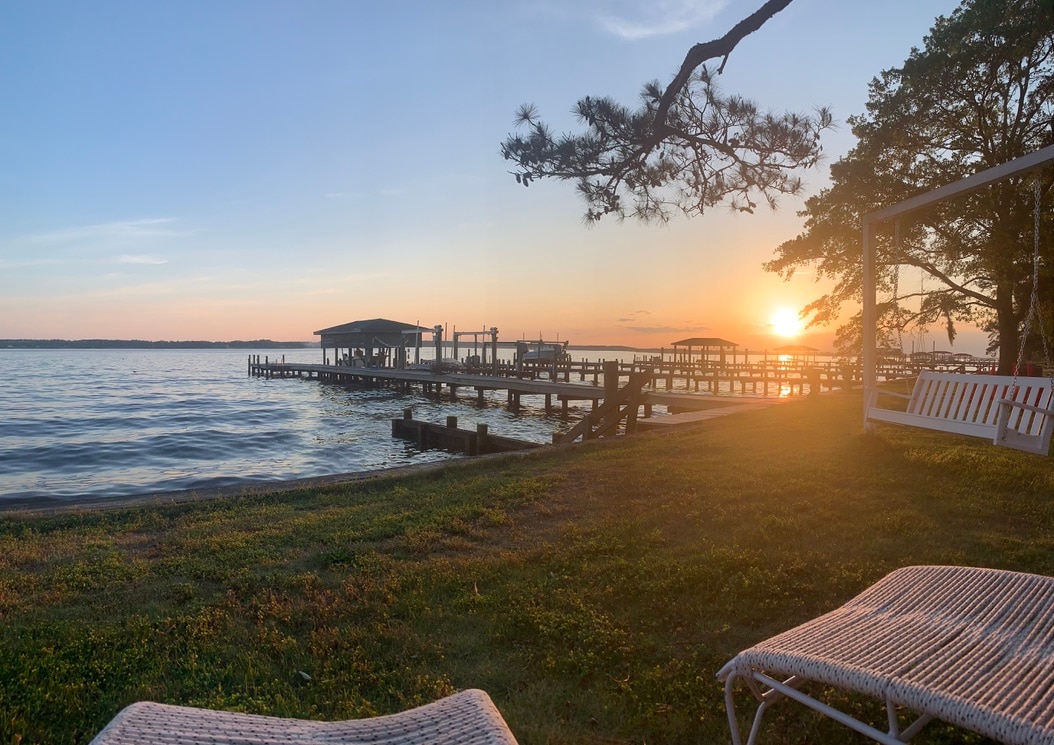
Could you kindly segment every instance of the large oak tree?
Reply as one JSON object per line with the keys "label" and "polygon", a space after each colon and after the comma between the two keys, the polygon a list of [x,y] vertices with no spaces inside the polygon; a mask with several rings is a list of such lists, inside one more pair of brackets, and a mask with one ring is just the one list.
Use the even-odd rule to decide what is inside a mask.
{"label": "large oak tree", "polygon": [[[781,245],[765,268],[788,277],[800,268],[814,267],[818,276],[835,280],[834,288],[805,308],[814,324],[837,320],[845,304],[861,302],[861,220],[863,215],[1054,143],[1054,22],[1050,0],[966,0],[950,16],[937,18],[921,49],[913,49],[903,66],[882,72],[870,85],[866,114],[848,120],[859,144],[831,167],[831,186],[805,202],[803,233]],[[878,240],[878,286],[888,300],[880,304],[880,325],[887,341],[914,324],[943,323],[952,342],[959,323],[976,323],[990,332],[991,347],[999,350],[999,372],[1009,375],[1017,358],[1020,329],[1031,302],[1033,241],[1033,179],[1039,177],[1048,212],[1052,175],[1049,168],[938,205],[890,227]],[[1048,219],[1042,232],[1041,322],[1050,324],[1052,227]],[[839,332],[840,345],[847,351],[861,348],[859,314]],[[1036,353],[1036,338],[1028,338],[1029,354]]]}

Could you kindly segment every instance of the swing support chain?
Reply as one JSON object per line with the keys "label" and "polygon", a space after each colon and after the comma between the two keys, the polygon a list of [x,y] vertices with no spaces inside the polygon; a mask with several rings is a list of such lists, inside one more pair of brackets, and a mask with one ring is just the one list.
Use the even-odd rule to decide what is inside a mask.
{"label": "swing support chain", "polygon": [[[1039,295],[1040,249],[1041,197],[1041,186],[1040,181],[1037,177],[1034,181],[1034,210],[1032,276],[1030,303],[1026,314],[1022,332],[1018,347],[1018,354],[1014,372],[1014,385],[1024,363],[1026,345],[1033,323],[1038,315]],[[1050,346],[1044,324],[1040,317],[1039,328],[1046,365],[1051,366],[1051,359]]]}
{"label": "swing support chain", "polygon": [[[1042,187],[1038,176],[1033,179],[1034,208],[1032,278],[1030,301],[1018,345],[1018,353],[1011,383],[1006,393],[1006,398],[1011,399],[1016,395],[1018,378],[1023,367],[1027,341],[1033,324],[1037,320],[1039,301],[1040,246]],[[1038,317],[1039,332],[1043,349],[1046,370],[1054,388],[1054,367],[1052,363],[1051,350],[1043,319]],[[1009,424],[1005,420],[998,434],[1001,441],[1006,441]]]}

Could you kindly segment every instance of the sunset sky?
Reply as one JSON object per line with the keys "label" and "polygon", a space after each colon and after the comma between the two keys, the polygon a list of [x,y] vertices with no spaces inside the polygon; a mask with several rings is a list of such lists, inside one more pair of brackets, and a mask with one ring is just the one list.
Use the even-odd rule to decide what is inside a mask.
{"label": "sunset sky", "polygon": [[[498,151],[520,103],[533,102],[556,131],[575,130],[570,108],[583,95],[609,95],[633,105],[643,83],[657,78],[665,86],[692,44],[718,37],[761,5],[761,0],[473,0],[364,2],[359,0],[181,0],[169,2],[45,1],[3,4],[0,16],[0,338],[243,339],[314,340],[314,330],[374,316],[467,330],[497,326],[504,341],[525,337],[656,348],[689,336],[719,336],[756,350],[788,343],[787,309],[796,310],[822,291],[807,275],[787,283],[761,269],[779,243],[800,233],[799,200],[787,199],[776,214],[733,215],[722,209],[660,227],[608,221],[587,229],[572,183],[543,182],[518,187]],[[796,0],[733,53],[720,85],[778,111],[830,106],[841,127],[824,140],[828,163],[805,175],[810,195],[824,186],[828,166],[854,144],[844,118],[864,111],[868,82],[883,69],[901,64],[939,16],[958,6],[951,0]],[[982,352],[983,336],[964,332],[954,351]],[[828,349],[832,328],[793,339]]]}

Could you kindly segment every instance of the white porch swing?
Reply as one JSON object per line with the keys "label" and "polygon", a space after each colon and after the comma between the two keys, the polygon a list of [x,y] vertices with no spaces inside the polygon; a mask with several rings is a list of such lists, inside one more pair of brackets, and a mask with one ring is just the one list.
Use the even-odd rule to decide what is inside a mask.
{"label": "white porch swing", "polygon": [[[877,421],[985,438],[997,445],[1042,455],[1048,455],[1054,426],[1054,378],[1020,376],[1024,344],[1038,309],[1040,198],[1039,181],[1036,182],[1032,292],[1014,376],[984,375],[922,371],[916,381],[905,410],[886,409],[878,405],[879,395],[903,395],[879,390],[877,383],[877,312],[874,237],[878,225],[924,207],[1040,167],[1054,161],[1053,145],[1030,154],[882,210],[868,214],[863,220],[863,336],[864,428],[869,431]],[[1039,327],[1048,366],[1052,364],[1050,348],[1044,327],[1041,321]]]}

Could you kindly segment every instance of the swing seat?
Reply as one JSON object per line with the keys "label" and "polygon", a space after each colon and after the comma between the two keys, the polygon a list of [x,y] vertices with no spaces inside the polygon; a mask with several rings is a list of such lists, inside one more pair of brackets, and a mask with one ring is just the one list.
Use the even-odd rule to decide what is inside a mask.
{"label": "swing seat", "polygon": [[[866,421],[897,424],[987,439],[997,445],[1042,455],[1048,455],[1054,423],[1054,411],[1052,407],[1052,380],[1039,377],[1016,377],[940,372],[925,370],[919,374],[910,396],[887,391],[870,391],[864,416]],[[879,394],[908,399],[906,410],[887,409],[878,405]]]}

